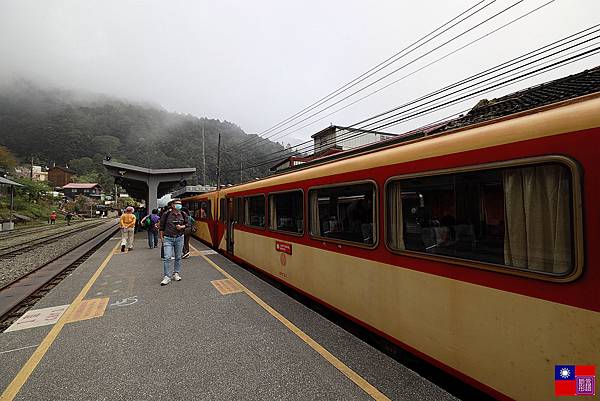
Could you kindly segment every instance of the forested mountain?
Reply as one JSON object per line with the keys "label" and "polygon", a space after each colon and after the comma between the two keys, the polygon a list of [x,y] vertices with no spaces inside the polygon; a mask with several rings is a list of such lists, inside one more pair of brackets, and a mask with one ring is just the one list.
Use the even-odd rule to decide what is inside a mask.
{"label": "forested mountain", "polygon": [[[47,166],[67,164],[79,174],[109,182],[101,163],[107,153],[116,161],[154,168],[197,167],[199,181],[202,181],[202,132],[204,128],[206,163],[206,184],[216,184],[217,145],[218,135],[221,132],[221,183],[236,183],[240,181],[240,158],[244,157],[243,164],[250,165],[272,153],[283,149],[282,145],[267,141],[262,143],[260,147],[236,150],[231,147],[249,138],[242,129],[233,123],[168,112],[156,105],[136,103],[109,97],[54,89],[44,89],[24,81],[0,87],[0,146],[5,146],[23,162],[33,157],[36,163]],[[269,165],[243,171],[243,180],[267,174]]]}

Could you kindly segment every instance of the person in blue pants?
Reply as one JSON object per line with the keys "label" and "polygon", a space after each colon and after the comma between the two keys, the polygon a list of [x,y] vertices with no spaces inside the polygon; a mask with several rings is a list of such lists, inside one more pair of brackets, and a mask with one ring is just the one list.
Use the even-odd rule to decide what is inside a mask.
{"label": "person in blue pants", "polygon": [[157,209],[153,209],[150,214],[144,217],[141,222],[141,226],[148,230],[148,244],[150,249],[156,248],[159,243],[159,223],[160,219]]}
{"label": "person in blue pants", "polygon": [[[189,220],[186,214],[182,212],[182,205],[180,200],[176,199],[169,203],[170,209],[162,215],[159,225],[160,229],[160,238],[164,248],[163,271],[163,279],[161,283],[162,286],[169,284],[171,280],[178,281],[182,279],[180,274],[182,253],[184,242],[184,235],[186,228],[190,225]],[[170,260],[174,254],[174,267],[173,274],[170,273]]]}

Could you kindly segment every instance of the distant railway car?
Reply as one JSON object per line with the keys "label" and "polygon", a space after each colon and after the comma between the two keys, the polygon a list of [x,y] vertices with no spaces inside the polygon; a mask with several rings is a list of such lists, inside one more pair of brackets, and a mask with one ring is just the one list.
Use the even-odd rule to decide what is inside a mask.
{"label": "distant railway car", "polygon": [[182,202],[189,210],[191,215],[196,221],[196,227],[197,231],[194,235],[208,246],[215,247],[219,244],[216,241],[217,235],[217,225],[215,219],[213,218],[216,214],[217,206],[216,204],[217,196],[216,192],[212,192],[187,198]]}
{"label": "distant railway car", "polygon": [[237,186],[194,199],[198,203],[210,201],[211,215],[197,236],[232,259],[263,272],[499,399],[546,400],[554,398],[554,365],[598,365],[600,351],[600,211],[600,93],[405,142],[390,145]]}

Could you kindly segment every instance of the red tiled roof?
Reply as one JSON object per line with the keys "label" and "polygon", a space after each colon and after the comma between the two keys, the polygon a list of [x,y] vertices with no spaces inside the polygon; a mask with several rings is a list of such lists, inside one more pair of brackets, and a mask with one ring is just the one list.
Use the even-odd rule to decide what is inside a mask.
{"label": "red tiled roof", "polygon": [[92,189],[100,185],[96,183],[70,183],[62,187],[64,189]]}

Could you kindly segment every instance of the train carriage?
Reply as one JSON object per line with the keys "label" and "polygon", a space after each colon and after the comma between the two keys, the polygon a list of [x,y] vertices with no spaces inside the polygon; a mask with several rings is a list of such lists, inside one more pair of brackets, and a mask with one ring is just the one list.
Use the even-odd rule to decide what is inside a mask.
{"label": "train carriage", "polygon": [[600,189],[600,152],[600,94],[593,94],[471,126],[370,151],[211,193],[216,234],[209,242],[227,256],[263,272],[499,399],[546,400],[552,398],[555,364],[595,365],[600,359],[600,268],[600,251],[594,245],[600,236]]}
{"label": "train carriage", "polygon": [[196,230],[195,237],[197,238],[207,245],[215,248],[218,245],[216,241],[217,235],[217,224],[214,217],[217,213],[217,196],[216,192],[214,192],[186,198],[183,202],[196,222],[195,224]]}

